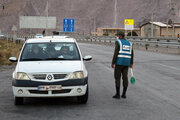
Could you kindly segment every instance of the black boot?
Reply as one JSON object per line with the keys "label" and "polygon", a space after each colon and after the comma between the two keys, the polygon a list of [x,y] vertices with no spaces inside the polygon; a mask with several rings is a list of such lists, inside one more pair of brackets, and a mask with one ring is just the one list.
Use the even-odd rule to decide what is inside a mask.
{"label": "black boot", "polygon": [[116,87],[116,94],[112,97],[118,99],[120,98],[120,88]]}
{"label": "black boot", "polygon": [[123,92],[121,97],[123,98],[127,98],[126,95],[127,87],[125,87],[124,89],[123,87]]}

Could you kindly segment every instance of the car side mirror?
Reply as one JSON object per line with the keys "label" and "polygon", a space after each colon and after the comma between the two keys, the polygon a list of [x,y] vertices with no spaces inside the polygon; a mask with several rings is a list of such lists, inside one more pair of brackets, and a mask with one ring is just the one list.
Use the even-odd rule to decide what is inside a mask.
{"label": "car side mirror", "polygon": [[18,61],[16,57],[10,57],[9,60],[11,62],[17,62]]}
{"label": "car side mirror", "polygon": [[90,61],[92,58],[93,57],[89,55],[87,56],[86,56],[82,59],[85,61]]}

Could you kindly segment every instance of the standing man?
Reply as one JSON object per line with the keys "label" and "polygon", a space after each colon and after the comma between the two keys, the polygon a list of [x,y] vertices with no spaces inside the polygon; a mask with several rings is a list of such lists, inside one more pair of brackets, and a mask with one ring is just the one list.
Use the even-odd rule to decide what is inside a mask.
{"label": "standing man", "polygon": [[44,37],[45,33],[45,30],[43,30],[42,34]]}
{"label": "standing man", "polygon": [[134,55],[132,45],[128,40],[124,39],[125,33],[121,31],[117,31],[119,32],[116,34],[118,38],[115,44],[114,57],[113,55],[112,64],[112,68],[114,68],[115,66],[114,75],[115,79],[116,93],[113,97],[119,99],[120,97],[120,92],[121,76],[122,76],[123,83],[123,87],[122,98],[126,98],[126,93],[128,86],[128,70],[129,66],[131,69],[133,66],[133,61]]}

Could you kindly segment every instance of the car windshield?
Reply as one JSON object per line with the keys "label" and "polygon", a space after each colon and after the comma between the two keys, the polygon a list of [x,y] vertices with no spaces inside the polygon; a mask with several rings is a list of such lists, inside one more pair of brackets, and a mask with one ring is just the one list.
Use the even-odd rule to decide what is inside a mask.
{"label": "car windshield", "polygon": [[40,61],[57,60],[80,60],[80,57],[79,52],[75,43],[68,43],[60,42],[56,43],[55,42],[51,43],[27,43],[24,48],[21,56],[20,61]]}

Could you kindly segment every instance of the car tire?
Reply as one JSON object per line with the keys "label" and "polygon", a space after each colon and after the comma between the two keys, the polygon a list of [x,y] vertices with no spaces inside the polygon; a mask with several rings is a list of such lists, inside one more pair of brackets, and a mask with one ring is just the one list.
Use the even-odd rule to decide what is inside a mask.
{"label": "car tire", "polygon": [[24,98],[22,97],[14,97],[14,105],[23,105],[24,102]]}
{"label": "car tire", "polygon": [[81,96],[79,96],[77,97],[78,103],[82,104],[86,104],[88,100],[88,93],[89,95],[88,91],[89,93],[88,87],[87,85],[87,89],[85,95]]}

